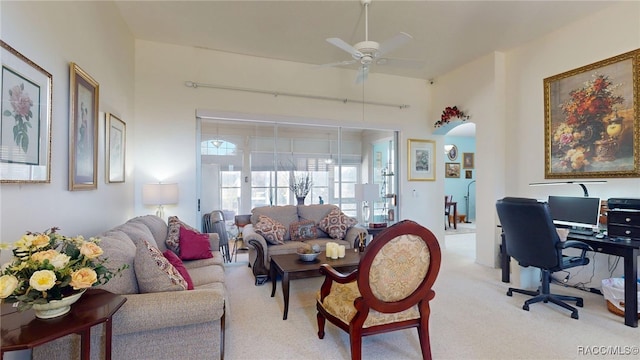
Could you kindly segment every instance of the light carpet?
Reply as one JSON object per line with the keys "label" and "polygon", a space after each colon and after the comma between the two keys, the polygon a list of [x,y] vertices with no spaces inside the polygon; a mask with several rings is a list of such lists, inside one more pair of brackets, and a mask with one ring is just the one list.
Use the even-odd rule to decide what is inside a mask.
{"label": "light carpet", "polygon": [[[433,359],[545,359],[626,358],[612,355],[610,351],[637,351],[640,337],[640,329],[625,326],[622,318],[607,311],[603,296],[552,285],[552,292],[578,295],[584,297],[584,308],[579,309],[580,320],[571,319],[569,312],[551,304],[532,304],[529,312],[521,309],[527,297],[523,295],[505,296],[508,284],[500,282],[500,270],[475,264],[475,234],[446,236],[440,273],[434,287],[436,295],[431,304],[430,335]],[[323,278],[300,279],[291,282],[288,320],[283,320],[283,298],[280,280],[274,298],[270,297],[272,285],[254,286],[251,269],[247,267],[246,254],[240,254],[237,262],[226,266],[226,283],[229,303],[227,316],[226,359],[350,359],[348,334],[328,323],[325,328],[325,338],[320,340],[317,335],[315,296]],[[421,359],[417,330],[408,329],[390,333],[370,336],[363,339],[363,359]]]}

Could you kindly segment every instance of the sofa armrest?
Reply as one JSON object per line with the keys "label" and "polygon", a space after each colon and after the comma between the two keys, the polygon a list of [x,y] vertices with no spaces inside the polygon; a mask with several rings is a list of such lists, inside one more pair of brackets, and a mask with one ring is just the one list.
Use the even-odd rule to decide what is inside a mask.
{"label": "sofa armrest", "polygon": [[249,245],[257,249],[257,246],[261,246],[263,251],[264,257],[263,261],[267,261],[266,253],[267,255],[267,243],[263,236],[257,233],[254,229],[253,224],[247,224],[243,229],[243,233],[242,233],[244,241]]}
{"label": "sofa armrest", "polygon": [[174,291],[166,292],[123,295],[128,299],[113,317],[113,335],[119,335],[142,332],[178,326],[182,326],[219,320],[224,314],[225,299],[223,289],[197,289],[196,290]]}
{"label": "sofa armrest", "polygon": [[356,226],[351,227],[347,232],[344,240],[348,242],[350,244],[352,244],[353,248],[358,248],[359,234],[363,233],[365,237],[369,234],[368,233],[367,229],[359,225],[354,225]]}
{"label": "sofa armrest", "polygon": [[206,234],[210,237],[209,238],[211,249],[212,251],[216,251],[219,250],[219,235],[216,233],[208,233]]}
{"label": "sofa armrest", "polygon": [[[268,278],[269,274],[267,266],[269,265],[268,252],[268,246],[264,237],[256,232],[252,224],[247,224],[243,230],[243,238],[246,244],[255,249],[255,255],[256,257],[253,264],[250,264],[255,278],[256,279],[255,284],[260,285],[264,284]],[[250,261],[251,259],[251,251],[250,253]]]}

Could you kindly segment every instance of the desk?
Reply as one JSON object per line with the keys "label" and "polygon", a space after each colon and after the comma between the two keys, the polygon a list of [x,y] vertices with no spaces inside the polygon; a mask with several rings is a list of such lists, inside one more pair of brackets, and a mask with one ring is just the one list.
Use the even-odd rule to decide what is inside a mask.
{"label": "desk", "polygon": [[[595,252],[623,257],[625,286],[625,325],[633,327],[638,327],[638,319],[637,315],[638,311],[637,292],[638,288],[637,277],[638,264],[637,259],[640,252],[640,241],[631,240],[627,241],[614,241],[607,238],[599,239],[592,236],[573,234],[569,233],[567,240],[576,240],[584,242],[590,245]],[[502,237],[501,251],[502,259],[501,263],[502,271],[502,282],[509,282],[509,270],[510,258],[506,251],[504,233]]]}
{"label": "desk", "polygon": [[3,358],[4,352],[29,349],[68,335],[78,333],[81,337],[81,360],[90,359],[90,330],[92,326],[105,322],[105,356],[106,360],[111,360],[112,317],[126,301],[125,297],[102,290],[90,289],[80,298],[77,303],[71,306],[71,311],[65,315],[56,318],[43,320],[35,317],[34,310],[19,312],[10,304],[2,304],[1,329],[1,342],[0,358]]}

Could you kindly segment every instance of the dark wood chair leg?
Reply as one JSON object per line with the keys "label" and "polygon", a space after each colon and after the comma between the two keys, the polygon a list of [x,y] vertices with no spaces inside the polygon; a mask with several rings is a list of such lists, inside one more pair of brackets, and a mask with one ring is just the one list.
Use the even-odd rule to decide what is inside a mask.
{"label": "dark wood chair leg", "polygon": [[361,360],[362,356],[362,337],[361,333],[358,329],[354,329],[349,335],[350,335],[351,358],[353,360]]}
{"label": "dark wood chair leg", "polygon": [[318,335],[319,339],[323,339],[325,334],[324,330],[325,326],[325,319],[323,315],[318,311],[317,314],[318,331]]}
{"label": "dark wood chair leg", "polygon": [[428,326],[428,322],[424,322],[419,326],[417,328],[418,333],[422,354],[424,360],[432,360],[431,352],[429,334]]}
{"label": "dark wood chair leg", "polygon": [[223,308],[223,313],[221,318],[220,337],[220,360],[224,360],[225,337],[225,325],[226,307],[226,303]]}

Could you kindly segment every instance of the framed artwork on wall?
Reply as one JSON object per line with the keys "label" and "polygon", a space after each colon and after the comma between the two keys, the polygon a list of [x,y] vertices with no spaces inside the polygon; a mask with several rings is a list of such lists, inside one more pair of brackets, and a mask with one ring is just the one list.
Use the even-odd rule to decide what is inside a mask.
{"label": "framed artwork on wall", "polygon": [[0,148],[0,183],[50,183],[51,161],[52,86],[52,75],[0,39],[2,64],[1,85]]}
{"label": "framed artwork on wall", "polygon": [[445,163],[445,177],[448,178],[459,178],[460,176],[460,163],[452,163],[449,162]]}
{"label": "framed artwork on wall", "polygon": [[640,49],[629,52],[544,79],[545,135],[545,178],[640,177],[640,139],[639,106],[640,76]]}
{"label": "framed artwork on wall", "polygon": [[471,179],[473,178],[472,174],[472,170],[465,170],[465,179]]}
{"label": "framed artwork on wall", "polygon": [[428,140],[408,139],[408,177],[409,181],[435,181],[435,141]]}
{"label": "framed artwork on wall", "polygon": [[69,190],[92,190],[97,188],[97,161],[99,85],[93,78],[75,63],[70,63],[70,145],[69,154],[70,158],[69,165]]}
{"label": "framed artwork on wall", "polygon": [[106,157],[106,179],[107,183],[120,183],[125,182],[125,157],[126,135],[126,124],[120,119],[109,112],[106,116],[105,147]]}
{"label": "framed artwork on wall", "polygon": [[473,169],[474,167],[474,153],[463,153],[463,168],[466,169]]}
{"label": "framed artwork on wall", "polygon": [[451,161],[457,160],[458,152],[457,146],[452,144],[453,145],[445,145],[445,147],[448,159]]}

